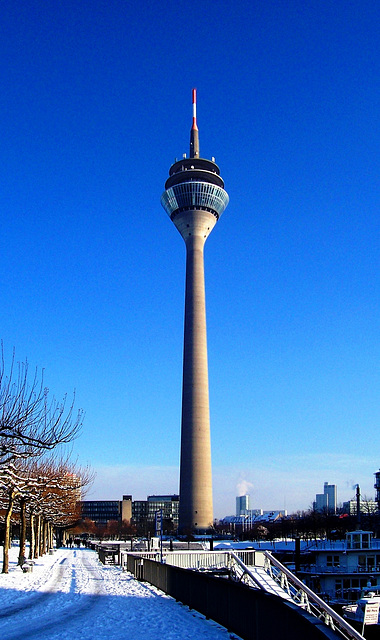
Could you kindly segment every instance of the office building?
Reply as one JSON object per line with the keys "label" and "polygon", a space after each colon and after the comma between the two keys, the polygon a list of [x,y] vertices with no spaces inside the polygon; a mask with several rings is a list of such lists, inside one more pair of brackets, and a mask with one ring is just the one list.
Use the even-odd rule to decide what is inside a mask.
{"label": "office building", "polygon": [[250,503],[249,496],[248,494],[245,495],[236,497],[236,516],[239,516],[244,515],[248,512],[250,508],[249,503]]}
{"label": "office building", "polygon": [[380,510],[380,470],[376,472],[375,473],[375,481],[374,488],[376,489],[376,493],[375,500],[376,501],[378,510]]}
{"label": "office building", "polygon": [[122,501],[116,500],[103,500],[81,501],[81,518],[92,520],[97,525],[107,525],[108,522],[113,521],[125,521],[130,522],[132,514],[132,495],[123,495]]}
{"label": "office building", "polygon": [[337,486],[333,484],[329,485],[327,481],[324,484],[324,492],[321,494],[316,494],[316,498],[313,504],[315,511],[322,511],[331,513],[336,514],[337,506]]}
{"label": "office building", "polygon": [[[378,510],[377,502],[371,499],[368,500],[364,499],[360,499],[359,506],[359,515],[363,515],[363,516],[376,514]],[[357,499],[352,499],[348,501],[343,502],[342,507],[343,512],[352,515],[357,515],[358,508],[357,510],[358,503]]]}
{"label": "office building", "polygon": [[135,501],[132,502],[132,522],[143,534],[153,530],[158,511],[162,515],[163,531],[166,533],[172,533],[176,531],[178,527],[179,513],[179,495],[175,494],[171,495],[152,495],[147,497],[147,500]]}

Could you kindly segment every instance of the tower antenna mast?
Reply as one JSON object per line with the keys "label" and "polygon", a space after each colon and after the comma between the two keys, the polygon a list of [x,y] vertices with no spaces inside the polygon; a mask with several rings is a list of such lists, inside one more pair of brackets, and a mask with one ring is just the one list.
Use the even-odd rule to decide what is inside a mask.
{"label": "tower antenna mast", "polygon": [[186,269],[182,404],[180,480],[179,533],[197,532],[202,533],[209,531],[213,523],[210,427],[205,295],[204,268],[204,243],[229,202],[219,168],[214,162],[199,157],[199,139],[196,118],[196,90],[192,89],[193,119],[190,135],[190,157],[181,159],[170,167],[161,203],[184,240],[186,247]]}
{"label": "tower antenna mast", "polygon": [[192,90],[192,99],[193,117],[192,126],[190,134],[190,149],[189,158],[199,158],[199,133],[197,124],[196,105],[196,90],[194,87]]}

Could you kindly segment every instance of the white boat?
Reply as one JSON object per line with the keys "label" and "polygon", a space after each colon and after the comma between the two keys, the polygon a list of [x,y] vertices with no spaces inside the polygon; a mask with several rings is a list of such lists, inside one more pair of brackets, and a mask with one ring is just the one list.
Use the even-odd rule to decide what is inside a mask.
{"label": "white boat", "polygon": [[[361,597],[355,604],[351,604],[343,607],[343,617],[349,621],[354,621],[358,622],[363,623],[366,606],[368,604],[376,604],[380,605],[380,594],[370,591]],[[380,610],[378,620],[377,625],[380,625]]]}
{"label": "white boat", "polygon": [[318,540],[308,545],[307,550],[308,554],[304,553],[304,563],[301,555],[301,564],[298,576],[315,592],[328,602],[347,605],[357,601],[364,593],[373,592],[380,592],[380,539],[373,539],[372,531],[358,530],[347,532],[345,541]]}

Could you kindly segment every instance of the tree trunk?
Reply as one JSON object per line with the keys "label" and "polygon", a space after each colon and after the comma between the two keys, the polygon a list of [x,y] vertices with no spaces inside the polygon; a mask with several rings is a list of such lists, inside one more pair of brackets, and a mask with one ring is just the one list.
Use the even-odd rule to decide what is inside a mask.
{"label": "tree trunk", "polygon": [[40,539],[39,552],[39,556],[45,555],[44,554],[45,532],[45,522],[43,518],[44,517],[40,517]]}
{"label": "tree trunk", "polygon": [[44,520],[44,519],[41,520],[40,531],[40,547],[39,556],[43,556],[45,552],[45,538],[46,524]]}
{"label": "tree trunk", "polygon": [[24,563],[26,558],[25,552],[26,554],[26,498],[22,497],[20,501],[20,543],[18,563],[21,567]]}
{"label": "tree trunk", "polygon": [[31,510],[30,517],[30,542],[29,559],[33,559],[34,555],[35,547],[35,521],[34,514],[33,510]]}
{"label": "tree trunk", "polygon": [[5,532],[4,536],[3,559],[3,564],[2,573],[8,574],[9,570],[9,557],[10,537],[10,533],[11,519],[13,508],[16,492],[17,491],[13,488],[9,490],[8,497],[8,505],[5,518]]}
{"label": "tree trunk", "polygon": [[44,552],[43,550],[44,548],[44,521],[42,516],[41,515],[39,519],[40,521],[39,531],[39,535],[38,556],[42,556]]}
{"label": "tree trunk", "polygon": [[47,553],[48,541],[48,523],[45,519],[44,521],[43,526],[43,531],[42,550],[42,555],[43,555]]}
{"label": "tree trunk", "polygon": [[38,514],[35,520],[35,525],[36,532],[35,537],[35,541],[34,558],[36,559],[39,557],[41,532],[41,516],[42,515]]}

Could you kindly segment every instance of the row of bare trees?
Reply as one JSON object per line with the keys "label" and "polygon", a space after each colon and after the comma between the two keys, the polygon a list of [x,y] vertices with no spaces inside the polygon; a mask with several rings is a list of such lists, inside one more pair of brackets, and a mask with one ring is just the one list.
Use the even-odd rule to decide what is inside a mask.
{"label": "row of bare trees", "polygon": [[39,376],[37,369],[31,376],[28,363],[17,363],[13,354],[9,368],[5,367],[4,352],[2,347],[0,367],[0,519],[4,522],[3,573],[8,573],[10,536],[12,522],[20,525],[20,541],[19,564],[25,560],[27,530],[30,540],[29,558],[37,557],[52,546],[53,527],[67,527],[78,519],[78,510],[82,490],[93,480],[89,468],[81,468],[70,461],[70,456],[61,452],[62,446],[72,442],[79,434],[82,426],[83,411],[79,409],[74,415],[74,399],[68,405],[66,396],[61,402],[50,396],[49,389],[45,387],[43,372]]}
{"label": "row of bare trees", "polygon": [[115,520],[111,520],[104,524],[96,523],[88,518],[83,519],[85,520],[80,520],[75,526],[68,531],[71,538],[81,536],[98,540],[129,540],[137,535],[137,528],[128,520],[119,521]]}

